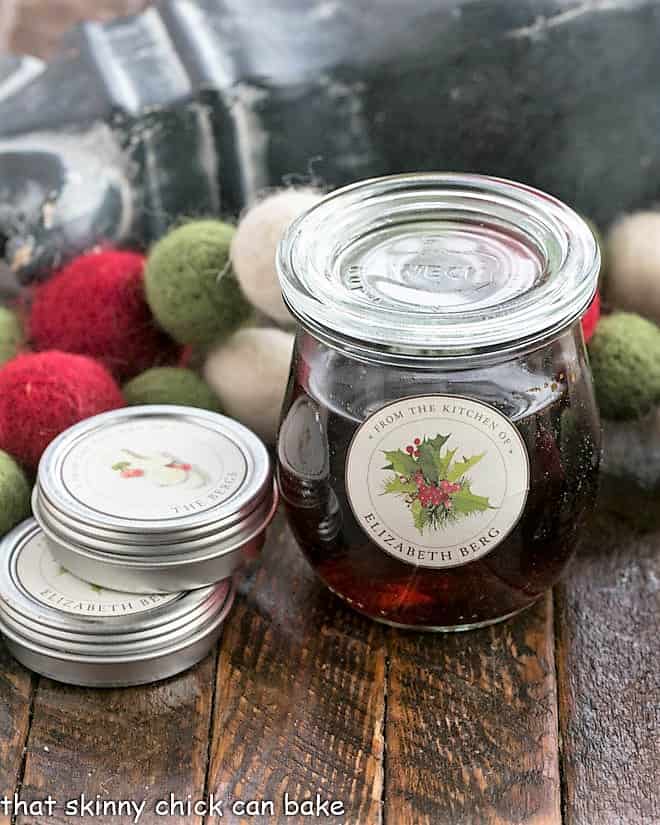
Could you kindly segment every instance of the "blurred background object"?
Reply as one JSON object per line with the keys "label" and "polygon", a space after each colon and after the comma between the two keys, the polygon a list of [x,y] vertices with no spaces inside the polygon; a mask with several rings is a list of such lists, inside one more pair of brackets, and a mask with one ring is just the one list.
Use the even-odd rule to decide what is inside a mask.
{"label": "blurred background object", "polygon": [[[269,186],[311,183],[331,188],[364,177],[407,170],[453,169],[488,172],[530,183],[558,196],[603,226],[619,214],[654,204],[660,191],[660,50],[660,4],[655,0],[588,2],[580,0],[415,0],[162,0],[136,16],[102,23],[87,21],[64,35],[44,71],[36,75],[34,61],[0,65],[0,202],[12,201],[12,212],[0,211],[6,261],[26,281],[40,275],[63,255],[81,252],[94,237],[147,244],[162,235],[177,217],[218,213],[233,217]],[[67,4],[18,0],[11,47],[30,52],[30,27],[135,10],[134,3]],[[82,181],[70,169],[72,150],[85,174]]]}
{"label": "blurred background object", "polygon": [[2,45],[15,53],[31,54],[45,60],[51,57],[58,47],[63,33],[78,23],[87,20],[108,20],[118,16],[134,14],[144,9],[150,0],[2,0],[0,11],[0,36]]}

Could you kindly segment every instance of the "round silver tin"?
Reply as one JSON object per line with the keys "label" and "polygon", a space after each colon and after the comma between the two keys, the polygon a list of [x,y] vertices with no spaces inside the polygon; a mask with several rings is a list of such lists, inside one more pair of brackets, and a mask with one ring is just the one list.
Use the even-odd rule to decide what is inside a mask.
{"label": "round silver tin", "polygon": [[222,624],[234,601],[235,587],[231,578],[204,589],[169,595],[139,595],[108,590],[78,579],[63,568],[54,557],[49,543],[35,520],[30,519],[11,531],[0,543],[0,630],[10,651],[18,661],[33,671],[65,683],[89,687],[121,687],[155,682],[182,672],[200,661],[213,647],[220,635]]}
{"label": "round silver tin", "polygon": [[244,559],[259,549],[278,504],[268,451],[256,435],[239,423],[218,414],[187,407],[156,405],[128,408],[96,416],[74,426],[54,440],[42,457],[33,496],[33,511],[52,548],[54,557],[77,577],[117,590],[135,593],[168,593],[201,588],[230,576]]}

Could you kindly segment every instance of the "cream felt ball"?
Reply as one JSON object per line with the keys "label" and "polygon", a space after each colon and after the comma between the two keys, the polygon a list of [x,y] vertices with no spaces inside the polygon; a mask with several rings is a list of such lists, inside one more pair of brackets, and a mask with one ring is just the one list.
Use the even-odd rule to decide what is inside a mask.
{"label": "cream felt ball", "polygon": [[281,409],[287,385],[294,340],[293,335],[278,329],[266,328],[247,328],[237,332],[223,345],[209,353],[204,369],[205,378],[217,395],[225,412],[254,431],[269,443],[274,444],[278,428]]}
{"label": "cream felt ball", "polygon": [[22,521],[30,515],[30,497],[31,489],[25,474],[11,456],[0,450],[0,537]]}
{"label": "cream felt ball", "polygon": [[645,211],[632,214],[624,217],[615,223],[609,231],[606,244],[607,269],[605,279],[605,299],[615,308],[634,312],[660,323],[660,212]]}
{"label": "cream felt ball", "polygon": [[292,318],[282,298],[276,267],[276,258],[278,245],[290,223],[321,200],[321,194],[311,188],[294,188],[280,191],[270,195],[245,212],[239,223],[231,244],[230,254],[234,270],[245,295],[256,308],[273,320],[281,324],[292,324]]}
{"label": "cream felt ball", "polygon": [[234,231],[233,227],[221,221],[208,219],[190,222],[176,229],[155,244],[149,255],[145,275],[145,284],[147,300],[158,323],[179,343],[195,345],[204,348],[227,337],[247,320],[252,311],[238,284],[229,261],[229,247]]}

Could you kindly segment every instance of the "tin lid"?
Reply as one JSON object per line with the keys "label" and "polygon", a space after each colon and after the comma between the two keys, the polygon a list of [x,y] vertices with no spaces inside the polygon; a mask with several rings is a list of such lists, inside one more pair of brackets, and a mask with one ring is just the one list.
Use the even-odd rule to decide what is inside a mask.
{"label": "tin lid", "polygon": [[10,532],[0,543],[0,631],[23,649],[76,662],[83,670],[86,664],[118,661],[127,662],[154,658],[177,647],[185,648],[188,641],[196,639],[202,630],[223,619],[231,606],[235,593],[231,578],[213,586],[189,592],[165,595],[138,595],[113,591],[79,580],[61,567],[52,556],[50,547],[36,521],[29,519]]}
{"label": "tin lid", "polygon": [[52,442],[40,461],[36,493],[39,509],[54,530],[60,524],[76,533],[131,546],[176,544],[229,530],[262,509],[268,510],[272,495],[272,474],[269,453],[256,435],[235,420],[207,411],[185,407],[156,405],[127,408],[95,416],[69,429]]}
{"label": "tin lid", "polygon": [[558,334],[585,311],[595,292],[600,260],[596,239],[584,220],[557,199],[525,185],[483,175],[436,173],[399,175],[360,182],[331,193],[291,225],[279,248],[278,266],[284,299],[302,324],[330,342],[353,342],[367,349],[424,356],[469,356],[487,351],[511,351]]}
{"label": "tin lid", "polygon": [[216,557],[226,552],[237,550],[263,532],[274,516],[278,503],[277,489],[273,483],[272,495],[263,498],[258,506],[241,519],[229,524],[177,534],[148,534],[111,532],[68,519],[53,509],[36,484],[32,496],[32,512],[43,531],[55,541],[104,555],[113,554],[140,562],[151,563],[159,567],[167,564],[168,560],[185,558],[190,561],[210,555]]}

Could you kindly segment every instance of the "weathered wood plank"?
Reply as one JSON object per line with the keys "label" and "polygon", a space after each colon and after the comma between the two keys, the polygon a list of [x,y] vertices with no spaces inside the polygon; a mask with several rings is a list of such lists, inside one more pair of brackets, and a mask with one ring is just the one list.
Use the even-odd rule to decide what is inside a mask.
{"label": "weathered wood plank", "polygon": [[561,822],[552,600],[549,596],[513,621],[465,634],[441,636],[398,633],[392,635],[388,695],[387,766],[385,822],[424,825],[557,825]]}
{"label": "weathered wood plank", "polygon": [[9,41],[12,50],[18,53],[32,54],[47,59],[56,51],[61,35],[77,23],[87,19],[107,20],[113,17],[137,13],[149,4],[149,0],[71,0],[14,0],[16,7],[13,22],[13,32]]}
{"label": "weathered wood plank", "polygon": [[112,691],[74,689],[43,679],[37,689],[21,796],[26,803],[46,799],[49,794],[60,803],[54,817],[23,815],[18,818],[19,825],[67,825],[73,821],[92,821],[125,825],[134,821],[131,815],[78,818],[65,815],[64,804],[85,794],[89,800],[146,802],[145,811],[139,822],[143,825],[159,823],[202,825],[202,816],[176,815],[164,818],[156,815],[156,804],[173,793],[179,800],[201,800],[204,796],[215,662],[217,657],[213,654],[187,674],[149,687]]}
{"label": "weathered wood plank", "polygon": [[244,586],[245,595],[228,620],[219,661],[208,789],[229,803],[224,818],[210,817],[208,825],[251,821],[230,810],[235,800],[271,800],[276,814],[257,821],[297,823],[311,818],[285,817],[282,802],[285,793],[298,800],[321,797],[345,803],[345,815],[318,820],[373,825],[380,822],[383,779],[383,738],[385,655],[382,628],[347,609],[318,583],[302,558],[281,517],[272,530],[260,569]]}
{"label": "weathered wood plank", "polygon": [[[27,738],[30,721],[30,712],[33,690],[33,680],[29,673],[12,658],[0,639],[0,798],[12,798],[17,786],[23,762],[23,751]],[[0,809],[0,825],[9,825],[11,820],[10,813]]]}
{"label": "weathered wood plank", "polygon": [[566,582],[558,589],[557,607],[559,691],[563,766],[565,825],[649,825],[660,822],[660,671],[658,667],[660,644],[660,531],[640,535],[613,515],[601,512]]}

